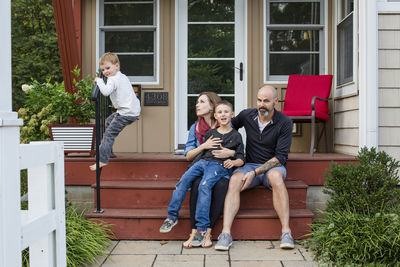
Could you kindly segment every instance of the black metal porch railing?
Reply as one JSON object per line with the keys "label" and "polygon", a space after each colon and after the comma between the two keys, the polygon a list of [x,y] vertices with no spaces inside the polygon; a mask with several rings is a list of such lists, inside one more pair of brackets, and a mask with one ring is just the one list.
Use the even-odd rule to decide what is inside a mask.
{"label": "black metal porch railing", "polygon": [[[95,149],[96,165],[96,197],[97,205],[95,213],[103,213],[103,210],[101,209],[100,190],[100,180],[101,172],[102,168],[99,168],[99,146],[103,136],[105,129],[105,121],[108,116],[112,114],[112,106],[110,98],[102,95],[99,88],[97,84],[93,88],[91,99],[92,97],[92,101],[95,101]],[[106,84],[107,78],[103,76],[102,72],[99,70],[99,77],[103,79]]]}

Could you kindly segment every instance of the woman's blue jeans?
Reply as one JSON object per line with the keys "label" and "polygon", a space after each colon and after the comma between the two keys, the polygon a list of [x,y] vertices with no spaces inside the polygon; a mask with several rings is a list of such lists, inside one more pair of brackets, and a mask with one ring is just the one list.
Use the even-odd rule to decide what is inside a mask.
{"label": "woman's blue jeans", "polygon": [[229,178],[231,173],[231,170],[226,169],[216,162],[203,160],[200,160],[192,166],[186,171],[177,184],[168,207],[168,216],[176,219],[178,218],[180,209],[187,192],[190,188],[193,181],[198,177],[203,177],[200,183],[196,208],[196,228],[207,228],[210,224],[209,214],[211,202],[211,190],[218,180],[224,177]]}

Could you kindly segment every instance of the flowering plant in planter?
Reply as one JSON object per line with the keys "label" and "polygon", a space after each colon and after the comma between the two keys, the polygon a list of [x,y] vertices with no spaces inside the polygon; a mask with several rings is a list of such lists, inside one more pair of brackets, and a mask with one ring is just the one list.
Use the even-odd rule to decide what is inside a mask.
{"label": "flowering plant in planter", "polygon": [[62,124],[70,123],[70,117],[80,124],[88,124],[94,117],[94,104],[91,100],[91,95],[93,87],[93,78],[87,77],[78,81],[80,70],[76,68],[72,71],[76,77],[73,82],[75,90],[72,94],[65,91],[64,83],[61,83],[48,81],[44,83],[40,83],[33,79],[31,85],[23,85],[22,89],[27,94],[27,98],[24,107],[18,110],[19,117],[24,120],[24,126],[21,127],[21,143],[27,143],[31,141],[37,141],[50,140],[50,133],[48,125],[53,123]]}

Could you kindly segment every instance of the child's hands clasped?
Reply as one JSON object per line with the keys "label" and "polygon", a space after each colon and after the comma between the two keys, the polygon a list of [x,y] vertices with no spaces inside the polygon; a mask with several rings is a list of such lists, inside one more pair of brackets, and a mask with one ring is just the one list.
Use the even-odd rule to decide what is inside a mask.
{"label": "child's hands clasped", "polygon": [[224,161],[224,168],[229,169],[233,167],[234,167],[234,162],[230,159],[228,159]]}

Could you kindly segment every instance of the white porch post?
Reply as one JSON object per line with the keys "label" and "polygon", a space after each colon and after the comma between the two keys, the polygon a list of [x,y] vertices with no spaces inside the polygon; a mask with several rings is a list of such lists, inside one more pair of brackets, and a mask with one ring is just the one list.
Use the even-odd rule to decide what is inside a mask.
{"label": "white porch post", "polygon": [[378,107],[379,103],[378,98],[378,25],[377,2],[368,0],[368,1],[361,0],[358,1],[359,9],[359,146],[360,148],[364,146],[378,148],[378,119],[379,121]]}
{"label": "white porch post", "polygon": [[0,35],[2,39],[0,43],[0,51],[2,51],[2,71],[0,71],[0,163],[0,266],[21,266],[21,238],[20,189],[19,156],[19,127],[23,121],[17,118],[17,113],[11,111],[12,104],[11,75],[11,0],[0,0]]}

